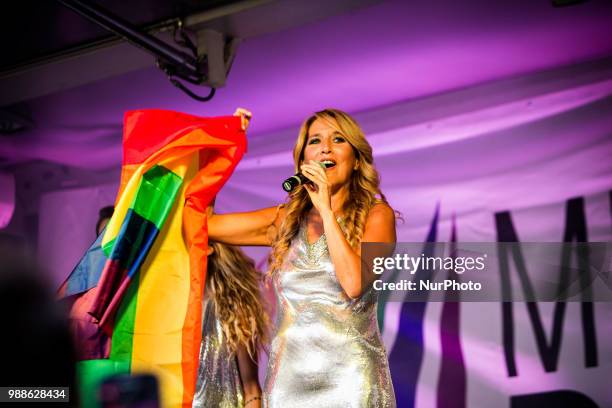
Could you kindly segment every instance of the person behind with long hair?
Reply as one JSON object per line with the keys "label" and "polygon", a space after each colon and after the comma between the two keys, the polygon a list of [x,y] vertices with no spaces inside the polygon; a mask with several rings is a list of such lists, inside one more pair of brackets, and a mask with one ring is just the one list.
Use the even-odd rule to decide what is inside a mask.
{"label": "person behind with long hair", "polygon": [[203,313],[202,340],[196,390],[192,406],[212,408],[257,408],[261,406],[261,388],[258,380],[257,359],[257,347],[266,341],[266,317],[259,293],[259,284],[260,278],[253,261],[242,252],[239,248],[210,241],[208,258],[207,277]]}
{"label": "person behind with long hair", "polygon": [[[263,395],[263,406],[268,407],[396,407],[386,354],[377,323],[377,292],[370,287],[375,278],[371,268],[371,255],[364,256],[362,269],[361,242],[396,243],[395,213],[380,190],[379,176],[374,165],[372,149],[356,121],[346,113],[335,109],[325,109],[307,118],[301,128],[293,152],[295,168],[311,181],[299,186],[288,195],[287,202],[278,206],[244,213],[216,214],[209,208],[208,232],[211,239],[235,245],[271,245],[270,274],[277,301],[277,310]],[[239,108],[235,114],[240,116],[246,129],[251,113]]]}

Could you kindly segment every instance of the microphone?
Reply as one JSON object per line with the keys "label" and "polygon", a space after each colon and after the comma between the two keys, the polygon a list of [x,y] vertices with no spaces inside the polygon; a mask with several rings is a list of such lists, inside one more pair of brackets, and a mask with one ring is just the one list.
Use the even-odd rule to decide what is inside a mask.
{"label": "microphone", "polygon": [[[282,183],[282,187],[284,191],[289,192],[293,191],[296,187],[302,184],[307,183],[312,181],[309,179],[300,172],[299,172],[294,175],[288,178]],[[326,168],[333,166],[333,164],[327,163],[326,164],[320,163],[320,165]]]}
{"label": "microphone", "polygon": [[290,192],[292,191],[298,186],[305,183],[310,181],[309,179],[300,172],[295,174],[295,175],[288,178],[282,183],[282,187],[286,192]]}

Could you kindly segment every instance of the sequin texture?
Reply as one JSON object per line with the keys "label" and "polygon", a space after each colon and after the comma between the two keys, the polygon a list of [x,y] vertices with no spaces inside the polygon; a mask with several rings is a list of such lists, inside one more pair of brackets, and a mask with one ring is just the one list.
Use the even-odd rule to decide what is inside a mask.
{"label": "sequin texture", "polygon": [[192,407],[203,408],[235,408],[243,406],[243,396],[236,357],[231,355],[228,343],[223,333],[220,321],[216,315],[214,303],[210,300],[204,302],[203,312],[203,329],[200,353],[200,363],[198,371],[196,390],[193,401]]}
{"label": "sequin texture", "polygon": [[295,407],[322,408],[363,408],[367,407],[392,408],[396,406],[394,393],[389,371],[387,357],[377,324],[377,292],[371,289],[358,299],[351,299],[345,294],[336,278],[334,267],[329,255],[325,235],[313,244],[308,244],[303,224],[300,231],[294,239],[282,267],[272,276],[277,303],[277,312],[264,389],[263,406],[271,408],[291,408]]}

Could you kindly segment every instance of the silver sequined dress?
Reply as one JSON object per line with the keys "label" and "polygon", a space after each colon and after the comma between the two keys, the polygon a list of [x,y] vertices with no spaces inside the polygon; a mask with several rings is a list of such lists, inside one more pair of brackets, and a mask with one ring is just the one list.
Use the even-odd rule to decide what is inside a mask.
{"label": "silver sequined dress", "polygon": [[305,224],[294,239],[282,268],[273,274],[273,283],[277,301],[277,314],[275,324],[275,333],[271,345],[268,368],[263,392],[265,408],[334,408],[395,407],[396,403],[388,366],[388,361],[377,323],[377,291],[370,290],[357,300],[352,300],[346,296],[336,278],[335,271],[328,252],[325,234],[314,245],[307,242]]}
{"label": "silver sequined dress", "polygon": [[193,401],[192,407],[205,408],[237,408],[243,406],[243,395],[236,357],[230,355],[230,350],[226,339],[223,333],[220,321],[215,312],[214,302],[206,300],[203,306],[203,329],[200,353],[200,363],[198,371],[196,390]]}

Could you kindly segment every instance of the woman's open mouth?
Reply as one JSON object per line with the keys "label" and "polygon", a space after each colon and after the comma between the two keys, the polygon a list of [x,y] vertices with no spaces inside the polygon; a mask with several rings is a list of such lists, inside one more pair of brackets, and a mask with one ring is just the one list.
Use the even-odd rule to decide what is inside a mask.
{"label": "woman's open mouth", "polygon": [[332,160],[323,160],[321,163],[327,168],[331,168],[335,166],[336,164],[336,162]]}

